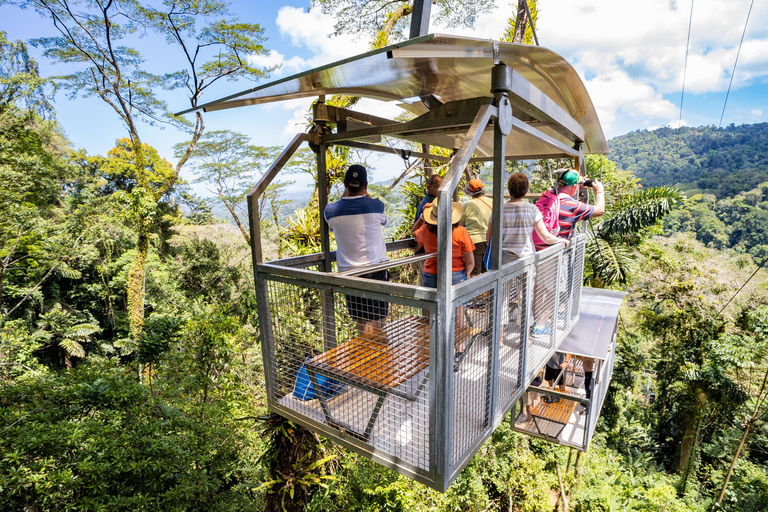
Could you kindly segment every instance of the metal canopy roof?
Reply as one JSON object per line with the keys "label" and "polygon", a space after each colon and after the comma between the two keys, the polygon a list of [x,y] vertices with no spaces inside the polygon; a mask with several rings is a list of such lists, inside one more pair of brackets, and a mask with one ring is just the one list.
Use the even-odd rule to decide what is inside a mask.
{"label": "metal canopy roof", "polygon": [[576,325],[557,350],[559,352],[605,360],[608,356],[608,352],[617,324],[619,309],[626,293],[623,292],[583,287],[580,303],[580,318]]}
{"label": "metal canopy roof", "polygon": [[[418,115],[429,111],[418,97],[435,96],[444,103],[482,97],[491,98],[491,70],[496,58],[516,71],[563,109],[585,129],[584,153],[608,153],[608,148],[596,112],[583,83],[573,67],[562,57],[548,49],[535,46],[438,34],[431,34],[356,56],[259,86],[200,106],[205,112],[313,96],[338,94],[353,95],[385,101],[402,100],[401,107]],[[527,154],[543,156],[555,152],[540,144],[531,144],[511,139],[511,156]],[[540,123],[533,126],[564,143],[573,144]]]}

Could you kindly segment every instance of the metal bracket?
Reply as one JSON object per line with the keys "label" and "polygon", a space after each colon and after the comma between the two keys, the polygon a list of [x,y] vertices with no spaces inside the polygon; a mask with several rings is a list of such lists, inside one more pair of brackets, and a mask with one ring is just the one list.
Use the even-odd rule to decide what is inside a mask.
{"label": "metal bracket", "polygon": [[500,62],[500,55],[499,46],[498,42],[494,42],[492,46],[493,55],[493,59],[494,65],[498,65]]}
{"label": "metal bracket", "polygon": [[411,154],[412,154],[410,150],[399,149],[399,153],[401,157],[404,161],[407,169],[411,167],[410,158]]}
{"label": "metal bracket", "polygon": [[498,109],[498,120],[501,133],[506,136],[510,134],[513,124],[513,112],[508,96],[504,95],[499,99],[497,107]]}

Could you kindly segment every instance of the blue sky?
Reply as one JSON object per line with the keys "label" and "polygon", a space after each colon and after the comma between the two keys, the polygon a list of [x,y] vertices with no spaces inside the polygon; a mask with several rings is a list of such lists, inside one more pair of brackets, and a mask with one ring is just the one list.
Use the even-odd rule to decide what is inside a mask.
{"label": "blue sky", "polygon": [[[677,127],[691,3],[650,0],[635,3],[627,0],[540,0],[539,39],[542,45],[564,56],[583,77],[608,139],[638,129],[651,129],[666,125]],[[751,0],[697,0],[694,5],[682,119],[684,126],[718,125],[725,96]],[[272,76],[274,79],[367,51],[367,40],[348,36],[328,38],[334,20],[316,10],[309,10],[309,1],[282,3],[242,0],[233,2],[231,9],[241,20],[262,25],[272,55],[255,59],[262,65],[283,64]],[[753,7],[722,125],[768,122],[768,2],[756,1]],[[284,145],[299,131],[308,103],[308,99],[205,114],[207,129],[231,129],[248,134],[257,145]],[[98,99],[69,99],[61,92],[56,99],[57,115],[73,145],[94,154],[105,154],[125,132],[116,115]],[[49,21],[40,19],[35,13],[4,5],[0,7],[0,28],[15,40],[56,34]],[[502,35],[516,0],[500,0],[493,11],[480,15],[474,28],[450,31],[432,24],[430,31],[497,39]],[[173,162],[172,146],[185,136],[171,128],[143,127],[143,139],[157,148],[161,154]],[[174,55],[156,51],[158,42],[145,39],[136,44],[145,51],[150,69],[165,70]],[[221,84],[208,91],[205,102],[251,87],[251,82]],[[400,111],[392,105],[365,99],[360,108],[390,118]],[[376,179],[386,179],[402,171],[402,163],[396,160],[377,162]],[[53,66],[34,51],[44,75],[64,74],[68,71],[63,65]],[[182,90],[166,97],[171,109],[178,112],[188,106]]]}

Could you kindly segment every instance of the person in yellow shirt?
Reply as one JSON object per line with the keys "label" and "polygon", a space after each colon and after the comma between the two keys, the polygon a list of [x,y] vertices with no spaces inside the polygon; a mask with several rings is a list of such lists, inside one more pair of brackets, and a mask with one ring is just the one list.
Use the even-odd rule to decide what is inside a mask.
{"label": "person in yellow shirt", "polygon": [[474,253],[475,265],[469,277],[473,277],[487,271],[482,262],[488,244],[486,240],[486,234],[490,217],[492,212],[492,201],[489,197],[484,197],[485,193],[482,181],[479,179],[472,179],[469,183],[466,189],[466,193],[472,198],[464,204],[464,212],[460,221],[460,225],[464,226],[469,234],[471,240],[475,246]]}

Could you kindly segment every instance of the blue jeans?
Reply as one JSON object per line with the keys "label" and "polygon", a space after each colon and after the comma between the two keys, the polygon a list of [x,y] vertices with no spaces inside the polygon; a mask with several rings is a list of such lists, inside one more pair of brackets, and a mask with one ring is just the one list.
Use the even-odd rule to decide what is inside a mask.
{"label": "blue jeans", "polygon": [[[437,288],[437,283],[436,274],[431,274],[424,272],[423,286],[428,287]],[[461,270],[452,272],[452,285],[455,285],[467,279],[467,276],[465,270]]]}

